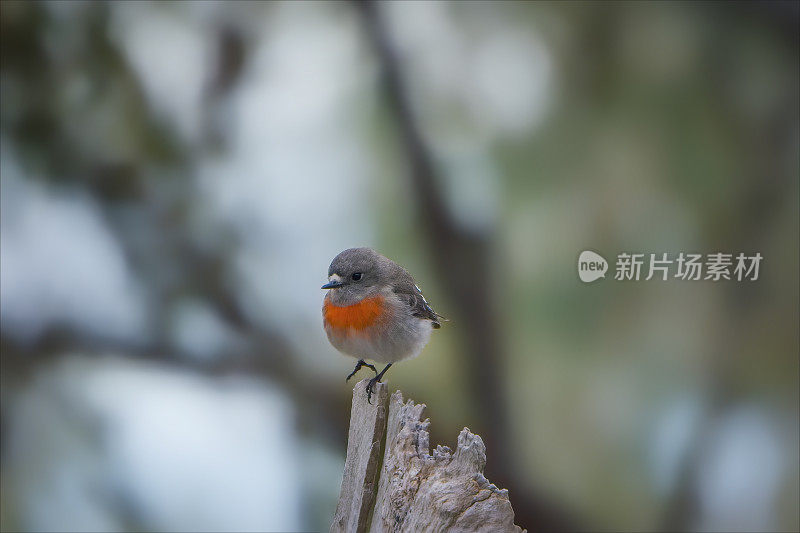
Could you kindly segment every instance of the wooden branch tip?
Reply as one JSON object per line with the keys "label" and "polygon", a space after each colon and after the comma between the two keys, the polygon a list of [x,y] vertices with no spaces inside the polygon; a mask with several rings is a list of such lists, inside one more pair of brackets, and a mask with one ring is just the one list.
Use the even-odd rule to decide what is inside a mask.
{"label": "wooden branch tip", "polygon": [[457,447],[454,453],[446,446],[438,445],[431,455],[429,448],[429,419],[422,418],[426,404],[415,404],[411,399],[404,402],[401,392],[397,390],[389,399],[386,384],[376,384],[372,404],[367,403],[365,379],[354,388],[347,452],[340,496],[331,531],[443,531],[447,530],[517,532],[523,530],[514,524],[514,516],[507,490],[499,489],[485,478],[486,449],[482,438],[465,428],[459,433]]}

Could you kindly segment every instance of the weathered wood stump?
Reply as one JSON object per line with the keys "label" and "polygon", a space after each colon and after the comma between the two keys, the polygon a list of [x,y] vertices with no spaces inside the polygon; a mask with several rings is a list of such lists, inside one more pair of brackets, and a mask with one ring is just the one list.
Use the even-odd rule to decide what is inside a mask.
{"label": "weathered wood stump", "polygon": [[437,446],[431,456],[429,449],[428,419],[421,420],[425,405],[403,400],[400,390],[388,398],[387,385],[378,383],[372,397],[372,404],[367,403],[366,390],[367,380],[362,380],[354,389],[346,459],[338,505],[330,532],[399,531],[454,531],[521,532],[521,528],[514,524],[514,515],[506,489],[499,489],[483,476],[486,458],[483,440],[465,427],[460,434],[455,454],[447,446]]}

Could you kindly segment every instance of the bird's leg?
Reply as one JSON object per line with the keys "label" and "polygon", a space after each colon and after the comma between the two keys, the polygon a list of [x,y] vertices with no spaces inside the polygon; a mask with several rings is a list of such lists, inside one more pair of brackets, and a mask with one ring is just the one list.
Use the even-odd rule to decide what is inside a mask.
{"label": "bird's leg", "polygon": [[371,395],[375,384],[381,381],[382,378],[385,373],[392,365],[390,362],[384,369],[373,378],[369,381],[366,389],[368,396],[368,403],[371,403]]}
{"label": "bird's leg", "polygon": [[377,370],[374,365],[366,363],[364,360],[358,360],[353,371],[347,376],[346,381],[347,381],[357,373],[362,367],[366,367],[370,368],[377,374]]}

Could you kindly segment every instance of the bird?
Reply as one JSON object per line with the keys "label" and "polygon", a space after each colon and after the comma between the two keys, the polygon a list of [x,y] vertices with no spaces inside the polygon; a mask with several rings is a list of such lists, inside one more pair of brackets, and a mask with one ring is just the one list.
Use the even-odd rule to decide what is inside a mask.
{"label": "bird", "polygon": [[[369,404],[376,383],[380,382],[388,369],[396,362],[417,357],[429,340],[432,330],[441,328],[441,322],[447,320],[433,309],[408,271],[390,259],[367,247],[346,249],[335,256],[328,269],[328,282],[322,286],[327,292],[322,302],[323,326],[329,341],[339,352],[358,359],[354,369],[347,377],[346,382],[363,367],[371,368],[376,374],[369,382],[366,389]],[[379,374],[374,364],[368,364],[366,360],[387,364]]]}

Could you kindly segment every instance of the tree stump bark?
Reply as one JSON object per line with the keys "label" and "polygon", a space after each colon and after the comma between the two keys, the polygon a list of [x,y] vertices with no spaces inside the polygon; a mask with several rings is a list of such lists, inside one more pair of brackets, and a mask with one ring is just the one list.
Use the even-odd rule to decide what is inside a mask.
{"label": "tree stump bark", "polygon": [[330,532],[363,532],[367,530],[369,517],[372,509],[377,488],[377,475],[381,465],[388,407],[387,385],[380,383],[376,384],[371,404],[367,402],[366,385],[369,380],[363,380],[354,387],[346,459],[339,499]]}
{"label": "tree stump bark", "polygon": [[395,531],[444,531],[522,532],[514,523],[514,513],[510,503],[507,490],[498,488],[483,476],[486,459],[485,447],[481,437],[464,428],[459,436],[455,454],[447,446],[437,446],[431,456],[429,448],[429,419],[421,419],[425,405],[404,400],[399,390],[389,400],[386,385],[380,384],[376,387],[372,405],[367,403],[364,380],[356,385],[354,390],[347,452],[339,502],[330,532]]}

